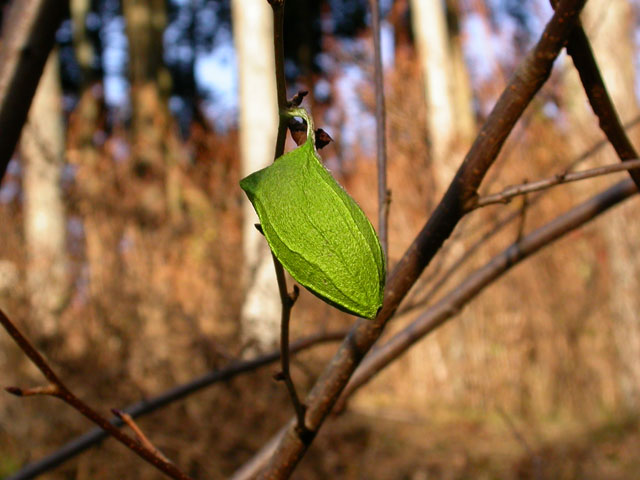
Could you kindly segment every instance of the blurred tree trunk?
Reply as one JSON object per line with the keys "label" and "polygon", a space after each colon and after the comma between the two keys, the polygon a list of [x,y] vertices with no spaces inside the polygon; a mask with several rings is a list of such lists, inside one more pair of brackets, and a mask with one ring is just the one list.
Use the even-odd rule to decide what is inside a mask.
{"label": "blurred tree trunk", "polygon": [[[240,145],[243,176],[264,167],[273,161],[278,121],[278,113],[276,95],[272,14],[265,0],[232,0],[233,31],[238,61],[240,92]],[[279,318],[280,304],[273,264],[267,244],[253,225],[259,221],[246,197],[243,206],[244,219],[243,244],[245,263],[245,287],[246,295],[242,310],[241,326],[243,339],[260,350],[272,348],[279,337]]]}
{"label": "blurred tree trunk", "polygon": [[[626,406],[633,409],[640,407],[640,295],[640,257],[638,251],[640,232],[640,217],[637,203],[631,202],[612,211],[602,221],[610,222],[601,230],[606,240],[610,272],[609,301],[609,311],[611,315],[611,325],[617,350],[619,375],[618,381]],[[630,121],[640,113],[635,92],[634,37],[634,14],[631,2],[624,0],[589,0],[582,15],[583,25],[590,40],[607,88],[623,123]],[[569,143],[575,155],[581,153],[593,144],[594,140],[604,136],[598,127],[598,121],[588,103],[578,76],[571,63],[566,69],[563,80],[564,99],[569,118]],[[608,149],[593,159],[597,164],[610,163],[615,157],[612,149]]]}
{"label": "blurred tree trunk", "polygon": [[95,56],[95,52],[92,44],[88,37],[86,25],[87,17],[91,7],[91,0],[70,0],[70,9],[73,27],[73,44],[76,59],[82,71],[82,80],[83,84],[91,83],[93,77]]}
{"label": "blurred tree trunk", "polygon": [[99,169],[100,153],[95,141],[95,137],[104,112],[104,101],[101,80],[95,67],[97,63],[96,55],[100,55],[93,47],[87,34],[86,22],[90,9],[90,0],[71,0],[70,10],[74,31],[73,43],[75,55],[81,69],[81,83],[78,102],[70,117],[68,130],[69,144],[69,160],[77,167],[76,184],[82,200],[78,206],[83,219],[83,225],[85,236],[87,260],[89,264],[89,286],[92,299],[99,299],[107,290],[107,282],[116,270],[114,254],[107,251],[106,245],[116,240],[106,238],[110,223],[100,208],[96,208],[96,202],[103,196],[104,179]]}
{"label": "blurred tree trunk", "polygon": [[465,62],[460,22],[461,14],[459,0],[447,0],[447,10],[448,40],[451,50],[451,69],[450,69],[454,115],[456,132],[456,150],[465,153],[473,140],[477,131],[473,102],[473,94],[468,70]]}
{"label": "blurred tree trunk", "polygon": [[164,169],[164,160],[165,135],[168,130],[168,119],[167,100],[171,85],[170,75],[163,62],[163,34],[167,24],[166,0],[124,0],[122,4],[125,19],[129,50],[129,74],[132,111],[133,153],[136,164],[144,168]]}
{"label": "blurred tree trunk", "polygon": [[441,0],[411,0],[411,6],[412,24],[418,57],[422,68],[427,115],[427,126],[429,134],[431,158],[434,166],[439,190],[442,190],[454,173],[454,166],[450,164],[451,159],[447,158],[455,135],[453,100],[450,95],[449,58],[450,54],[447,42],[447,29],[445,11]]}
{"label": "blurred tree trunk", "polygon": [[38,333],[45,337],[55,335],[57,328],[57,316],[66,304],[69,293],[67,272],[66,237],[66,222],[60,181],[64,160],[65,143],[62,113],[62,99],[57,52],[53,51],[48,59],[30,110],[27,124],[22,136],[20,149],[24,165],[23,185],[24,197],[24,221],[26,248],[28,261],[27,278],[33,317]]}
{"label": "blurred tree trunk", "polygon": [[443,192],[457,169],[459,157],[469,141],[475,130],[472,111],[470,87],[463,56],[458,24],[457,4],[453,1],[448,2],[449,9],[443,0],[411,0],[412,25],[418,57],[422,68],[425,94],[431,158],[433,162],[439,193]]}

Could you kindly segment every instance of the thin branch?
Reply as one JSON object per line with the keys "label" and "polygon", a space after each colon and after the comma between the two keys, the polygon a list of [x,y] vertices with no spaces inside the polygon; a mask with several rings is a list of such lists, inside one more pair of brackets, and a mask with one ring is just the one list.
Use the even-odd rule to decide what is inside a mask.
{"label": "thin branch", "polygon": [[[289,325],[291,310],[298,295],[298,287],[294,287],[294,293],[290,295],[288,291],[283,266],[274,254],[272,255],[281,299],[281,357],[282,371],[276,378],[284,381],[290,396],[297,418],[296,432],[302,438],[307,438],[308,430],[305,425],[305,414],[306,408],[299,398],[290,375],[289,360]],[[284,0],[268,0],[272,8],[274,27],[274,43],[277,96],[279,112],[279,122],[274,160],[283,155],[285,143],[290,117],[287,113],[290,104],[286,97],[286,83],[284,69],[283,27],[284,19]],[[300,93],[294,97],[291,103],[299,103],[306,93]]]}
{"label": "thin branch", "polygon": [[[54,387],[51,395],[62,400],[108,433],[139,456],[171,478],[179,480],[190,480],[189,476],[180,471],[176,466],[159,457],[139,443],[133,438],[119,430],[105,418],[73,394],[57,376],[48,363],[4,313],[0,309],[0,322],[5,329],[21,349]],[[12,393],[16,393],[14,388]]]}
{"label": "thin branch", "polygon": [[[578,72],[589,101],[599,121],[599,125],[623,162],[639,157],[621,122],[606,88],[588,39],[580,22],[579,22],[569,37],[567,45],[567,52],[571,57]],[[640,190],[640,170],[630,170],[629,174]],[[554,1],[551,2],[555,9]]]}
{"label": "thin branch", "polygon": [[494,257],[482,267],[476,270],[448,294],[422,314],[413,322],[382,345],[371,352],[362,363],[343,392],[343,398],[347,398],[418,341],[454,316],[473,298],[517,264],[568,233],[578,228],[636,193],[637,189],[632,181],[627,179],[593,197],[522,238]]}
{"label": "thin branch", "polygon": [[[297,285],[294,285],[293,293],[290,294],[286,289],[287,288],[283,268],[276,269],[277,279],[282,306],[281,317],[281,339],[280,343],[281,357],[281,371],[277,374],[275,378],[284,382],[286,386],[296,414],[297,422],[297,427],[299,435],[306,435],[306,428],[304,424],[304,417],[306,409],[305,405],[301,402],[298,395],[290,373],[289,327],[291,311],[299,294],[299,289]],[[278,262],[274,254],[274,263]]]}
{"label": "thin branch", "polygon": [[55,32],[63,19],[68,8],[68,2],[57,0],[22,0],[13,2],[3,23],[5,30],[0,45],[0,126],[0,183],[3,178],[18,141],[45,64],[54,44]]}
{"label": "thin branch", "polygon": [[25,388],[17,387],[13,386],[5,387],[5,390],[9,393],[16,396],[22,397],[42,395],[52,396],[56,396],[60,393],[59,389],[56,385],[50,384],[49,385],[36,387]]}
{"label": "thin branch", "polygon": [[[184,384],[173,388],[155,397],[149,398],[121,409],[133,418],[137,418],[154,412],[172,403],[202,390],[207,387],[219,382],[227,381],[241,374],[250,372],[275,362],[280,358],[280,351],[276,350],[270,353],[262,355],[250,360],[235,362],[224,368],[212,371],[202,376]],[[72,440],[56,451],[41,459],[25,466],[5,480],[30,480],[45,472],[49,471],[61,464],[104,440],[108,435],[104,430],[96,428]],[[290,347],[290,353],[295,353],[323,343],[339,341],[344,338],[348,331],[342,330],[333,332],[322,332],[303,338],[292,343]],[[114,418],[109,421],[116,427],[120,427],[124,424],[120,419]]]}
{"label": "thin branch", "polygon": [[139,442],[146,448],[154,453],[154,454],[168,462],[169,460],[150,440],[144,433],[129,414],[118,409],[112,409],[112,413],[123,421],[134,433]]}
{"label": "thin branch", "polygon": [[[476,195],[476,191],[487,171],[494,161],[509,133],[528,104],[549,76],[554,61],[575,24],[578,15],[586,0],[563,0],[559,5],[534,49],[528,54],[511,79],[479,134],[441,202],[389,277],[385,292],[385,301],[375,320],[358,320],[332,360],[318,380],[306,399],[307,411],[304,424],[313,432],[317,432],[357,366],[379,336],[386,323],[394,314],[399,304],[453,230],[465,212],[465,205]],[[266,468],[260,473],[259,478],[288,478],[310,445],[300,438],[290,427],[285,433],[277,449]]]}
{"label": "thin branch", "polygon": [[516,241],[520,241],[523,237],[526,223],[526,219],[530,204],[529,201],[529,197],[525,194],[522,198],[522,203],[519,209],[519,220],[517,228],[517,232]]}
{"label": "thin branch", "polygon": [[277,101],[279,112],[279,124],[278,128],[274,159],[280,157],[284,152],[286,137],[287,126],[289,121],[289,117],[285,113],[287,106],[286,79],[284,71],[284,44],[283,35],[284,13],[284,0],[267,0],[272,8],[274,27],[275,72],[276,76]]}
{"label": "thin branch", "polygon": [[535,181],[507,187],[501,192],[480,197],[475,202],[470,208],[474,209],[494,204],[502,204],[509,203],[514,197],[551,188],[558,185],[596,177],[627,170],[634,170],[640,168],[640,159],[634,159],[632,160],[627,160],[623,163],[617,163],[576,172],[563,172],[547,178]]}
{"label": "thin branch", "polygon": [[390,202],[390,193],[387,187],[387,163],[386,140],[386,116],[383,72],[381,55],[380,34],[380,9],[379,0],[370,0],[370,6],[372,14],[372,31],[374,50],[374,75],[376,106],[376,138],[378,183],[378,232],[388,269],[388,218]]}

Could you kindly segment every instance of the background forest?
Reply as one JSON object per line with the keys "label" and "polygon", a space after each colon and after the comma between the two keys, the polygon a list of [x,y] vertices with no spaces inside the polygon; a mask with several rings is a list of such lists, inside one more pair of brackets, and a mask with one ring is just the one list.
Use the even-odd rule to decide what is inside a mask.
{"label": "background forest", "polygon": [[[272,20],[267,0],[71,0],[40,82],[18,146],[0,186],[0,307],[22,329],[76,394],[104,413],[154,396],[215,369],[278,350],[280,303],[271,260],[238,180],[273,160],[277,122]],[[293,479],[427,479],[490,478],[625,479],[640,476],[640,273],[638,199],[634,197],[510,270],[440,328],[416,344],[353,396],[327,421]],[[389,266],[396,264],[442,196],[509,78],[541,33],[554,10],[546,0],[381,0],[381,39],[387,123],[389,209]],[[370,4],[365,0],[288,0],[283,31],[288,96],[308,90],[303,104],[333,140],[319,152],[330,170],[377,226],[374,53]],[[136,421],[162,452],[194,478],[230,478],[294,413],[285,386],[273,380],[274,364],[212,385]],[[520,119],[482,185],[481,194],[564,172],[570,166],[584,169],[618,162],[614,149],[605,142],[570,58],[563,52],[554,65],[552,75]],[[513,242],[629,174],[623,171],[515,198],[508,204],[489,205],[464,218],[408,296],[382,338],[390,338]],[[637,60],[640,4],[635,0],[589,0],[581,17],[612,100],[632,142],[640,146]],[[93,426],[55,398],[22,398],[0,393],[0,479],[11,476]],[[338,341],[355,320],[303,290],[292,313],[291,339],[317,334],[333,340],[295,354],[291,367],[296,386],[305,395],[336,351]],[[160,473],[109,439],[43,475],[52,479],[159,478]],[[41,375],[5,333],[0,334],[0,385],[41,385]],[[12,1],[2,2],[3,35],[7,29]]]}

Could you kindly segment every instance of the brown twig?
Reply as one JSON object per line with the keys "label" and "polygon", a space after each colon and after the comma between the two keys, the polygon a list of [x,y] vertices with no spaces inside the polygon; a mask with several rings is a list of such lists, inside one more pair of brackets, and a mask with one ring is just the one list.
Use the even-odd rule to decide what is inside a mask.
{"label": "brown twig", "polygon": [[627,160],[623,163],[619,163],[602,166],[578,172],[563,172],[547,178],[514,186],[509,186],[499,193],[491,194],[482,197],[478,197],[474,204],[468,208],[474,209],[494,204],[504,204],[509,202],[514,197],[530,193],[547,189],[559,185],[605,175],[622,171],[640,169],[640,159],[634,159],[632,160]]}
{"label": "brown twig", "polygon": [[161,458],[167,462],[171,462],[150,440],[144,433],[129,414],[118,409],[111,409],[112,413],[123,421],[134,433],[139,442],[146,448],[151,451],[156,455]]}
{"label": "brown twig", "polygon": [[[216,383],[229,380],[240,374],[250,372],[279,360],[281,355],[279,349],[270,353],[259,356],[253,359],[235,362],[226,367],[208,373],[191,381],[173,388],[159,395],[139,402],[121,409],[133,418],[139,417],[153,412],[165,406],[188,396]],[[41,459],[25,466],[19,471],[4,480],[30,480],[45,472],[49,471],[62,463],[104,440],[108,435],[104,430],[96,428],[62,446],[60,449]],[[319,344],[338,341],[345,337],[348,331],[343,330],[331,332],[322,332],[297,340],[290,345],[290,353],[298,352]],[[111,423],[117,428],[124,424],[119,418],[112,418]]]}
{"label": "brown twig", "polygon": [[[584,4],[585,0],[562,0],[537,44],[516,71],[488,118],[441,202],[389,277],[385,293],[385,301],[375,320],[358,320],[332,360],[318,380],[306,399],[307,411],[304,424],[312,431],[317,432],[357,366],[379,336],[387,321],[392,317],[401,301],[429,263],[442,244],[449,236],[464,213],[466,204],[472,200],[485,174],[494,161],[509,133],[528,104],[549,76],[554,61],[575,24],[578,15]],[[285,433],[271,460],[258,477],[265,479],[288,478],[309,446],[290,428]]]}
{"label": "brown twig", "polygon": [[[305,424],[305,416],[306,408],[299,398],[290,375],[289,358],[289,325],[291,310],[298,295],[298,286],[294,287],[294,293],[289,295],[283,266],[273,254],[273,259],[282,306],[281,321],[281,360],[282,370],[275,378],[284,381],[290,396],[297,417],[296,432],[301,440],[305,442],[307,438],[311,436]],[[299,103],[305,95],[301,91],[289,103],[286,98],[286,85],[284,69],[283,25],[284,19],[284,0],[268,0],[273,12],[274,30],[274,43],[277,93],[279,112],[279,121],[274,161],[284,154],[285,140],[290,118],[286,111],[292,104]]]}
{"label": "brown twig", "polygon": [[[291,311],[299,295],[299,287],[295,285],[292,293],[288,293],[284,273],[283,268],[281,268],[276,270],[277,279],[282,306],[281,317],[281,339],[280,343],[281,357],[281,371],[274,377],[280,381],[284,381],[286,386],[296,414],[298,435],[303,436],[307,434],[306,428],[304,422],[304,417],[306,409],[305,405],[301,402],[298,395],[290,373],[289,329]],[[274,254],[274,263],[278,262]]]}
{"label": "brown twig", "polygon": [[[132,438],[121,431],[113,425],[109,421],[72,393],[58,377],[41,354],[37,351],[9,318],[0,309],[0,322],[5,329],[20,348],[41,372],[50,383],[51,395],[60,399],[107,432],[121,443],[168,476],[178,480],[190,480],[189,476],[180,471],[176,466],[159,457]],[[14,387],[8,391],[15,394],[19,391],[23,393],[30,389],[18,389]],[[45,390],[41,390],[39,394],[43,394]]]}
{"label": "brown twig", "polygon": [[517,228],[516,242],[519,242],[522,238],[524,234],[526,223],[527,214],[529,209],[530,204],[529,202],[529,198],[526,194],[522,196],[522,201],[521,205],[519,209],[519,220]]}
{"label": "brown twig", "polygon": [[370,6],[372,14],[372,31],[374,50],[374,72],[376,123],[376,140],[378,183],[378,231],[387,269],[388,267],[388,219],[390,200],[390,193],[387,187],[387,162],[386,139],[386,116],[383,73],[381,55],[380,34],[380,9],[379,0],[370,0]]}

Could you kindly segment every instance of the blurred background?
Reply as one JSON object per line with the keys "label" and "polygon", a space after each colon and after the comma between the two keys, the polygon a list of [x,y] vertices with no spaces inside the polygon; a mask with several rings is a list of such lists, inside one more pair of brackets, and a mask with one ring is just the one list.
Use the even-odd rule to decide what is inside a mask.
{"label": "blurred background", "polygon": [[[271,18],[267,0],[71,0],[69,18],[61,25],[16,152],[0,188],[0,306],[31,337],[73,391],[103,412],[146,398],[240,357],[248,358],[277,347],[279,308],[272,263],[237,181],[272,161],[277,124]],[[329,420],[293,478],[317,479],[402,478],[410,479],[513,478],[620,479],[640,476],[640,294],[640,273],[638,201],[634,198],[513,269],[447,324],[412,349],[355,396],[343,414]],[[512,72],[541,33],[553,10],[545,0],[381,0],[390,190],[390,266],[397,261],[434,208]],[[320,152],[327,166],[377,224],[372,30],[367,0],[291,0],[286,4],[285,51],[289,95],[308,90],[304,104],[334,141]],[[275,365],[215,386],[138,421],[141,427],[164,453],[196,478],[226,478],[255,452],[293,413],[284,386],[272,380]],[[570,60],[562,54],[551,77],[521,119],[483,185],[483,193],[561,172],[603,139]],[[490,206],[466,217],[409,297],[418,306],[392,321],[385,336],[391,335],[510,243],[626,175],[620,174],[561,187],[506,206]],[[633,141],[638,145],[638,52],[640,3],[636,0],[589,0],[582,19],[611,95]],[[0,394],[0,478],[92,427],[77,414],[50,398],[17,399]],[[158,478],[158,473],[110,440],[43,476],[50,479]],[[303,291],[292,316],[292,338],[349,327],[354,320]],[[5,334],[0,335],[1,385],[37,386],[43,380]],[[296,356],[292,368],[298,388],[306,393],[337,347],[325,345]],[[582,158],[579,169],[617,162],[614,149],[606,146]],[[470,248],[490,231],[496,232],[458,269],[443,277]],[[526,213],[498,230],[497,222],[520,209]]]}

